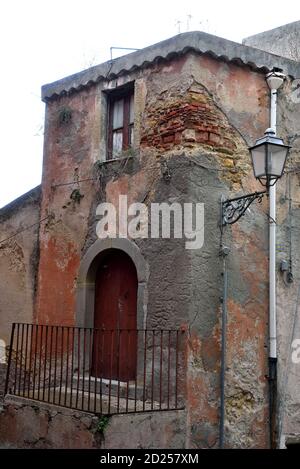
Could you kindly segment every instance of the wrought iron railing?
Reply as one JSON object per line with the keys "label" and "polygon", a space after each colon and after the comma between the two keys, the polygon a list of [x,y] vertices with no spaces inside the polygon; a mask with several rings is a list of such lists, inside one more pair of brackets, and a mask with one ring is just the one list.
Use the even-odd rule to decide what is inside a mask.
{"label": "wrought iron railing", "polygon": [[12,328],[5,393],[79,410],[101,414],[113,414],[180,409],[184,407],[185,366],[185,335],[183,330],[166,329],[162,330],[104,330],[92,328],[14,323]]}

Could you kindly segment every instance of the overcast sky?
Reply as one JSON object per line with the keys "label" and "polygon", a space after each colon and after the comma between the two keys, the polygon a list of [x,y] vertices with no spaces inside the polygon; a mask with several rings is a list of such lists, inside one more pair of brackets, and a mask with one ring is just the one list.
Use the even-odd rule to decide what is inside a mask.
{"label": "overcast sky", "polygon": [[300,19],[300,5],[298,1],[287,0],[283,2],[255,0],[249,2],[212,0],[204,2],[197,0],[111,0],[1,0],[0,5],[0,22],[1,66],[0,76],[1,94],[0,106],[1,140],[0,207],[39,184],[41,180],[43,136],[44,106],[40,99],[40,86],[110,59],[110,46],[142,48],[177,34],[189,30],[202,30],[240,43],[243,38]]}

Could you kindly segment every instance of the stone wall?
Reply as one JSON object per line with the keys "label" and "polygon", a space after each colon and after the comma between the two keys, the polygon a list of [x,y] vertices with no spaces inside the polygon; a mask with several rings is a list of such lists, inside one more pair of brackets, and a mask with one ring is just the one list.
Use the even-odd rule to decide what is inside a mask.
{"label": "stone wall", "polygon": [[75,411],[51,405],[41,404],[27,399],[7,397],[4,406],[0,411],[0,448],[70,449],[103,449],[122,448],[126,449],[137,448],[146,449],[175,448],[185,448],[185,411],[153,412],[145,414],[131,414],[102,418],[89,413]]}

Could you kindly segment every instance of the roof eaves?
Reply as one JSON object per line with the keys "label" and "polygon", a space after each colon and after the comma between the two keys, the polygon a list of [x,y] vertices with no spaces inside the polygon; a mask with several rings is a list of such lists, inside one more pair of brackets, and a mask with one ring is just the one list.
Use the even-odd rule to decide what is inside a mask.
{"label": "roof eaves", "polygon": [[39,185],[34,188],[23,194],[17,198],[13,200],[6,205],[0,208],[0,221],[2,222],[8,217],[29,203],[29,204],[34,203],[32,204],[40,203],[41,191],[41,185]]}
{"label": "roof eaves", "polygon": [[129,73],[135,69],[144,67],[160,59],[168,60],[174,56],[183,54],[190,50],[204,54],[208,54],[216,58],[230,62],[248,66],[256,70],[260,70],[265,73],[271,70],[275,67],[281,69],[284,73],[293,77],[300,76],[300,63],[266,52],[256,48],[237,43],[215,36],[202,32],[196,31],[181,34],[140,50],[90,68],[52,83],[42,86],[42,100],[47,101],[61,95],[68,94],[72,92],[96,83],[103,80],[115,78],[125,73]]}

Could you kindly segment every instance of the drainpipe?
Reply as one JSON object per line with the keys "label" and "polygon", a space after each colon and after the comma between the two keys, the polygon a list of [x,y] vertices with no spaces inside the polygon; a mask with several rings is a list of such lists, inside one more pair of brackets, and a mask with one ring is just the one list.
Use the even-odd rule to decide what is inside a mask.
{"label": "drainpipe", "polygon": [[224,448],[225,433],[225,383],[226,361],[226,340],[227,318],[227,305],[228,283],[227,257],[230,251],[230,249],[222,244],[220,251],[220,255],[223,259],[223,270],[222,274],[223,280],[223,292],[221,300],[222,302],[222,324],[221,347],[221,377],[220,404],[220,416],[219,439],[219,448],[222,449]]}
{"label": "drainpipe", "polygon": [[[274,417],[275,407],[277,369],[277,351],[276,310],[276,185],[269,187],[269,413],[270,435],[270,446],[274,448],[274,439],[275,421]],[[266,78],[270,91],[270,125],[276,136],[277,104],[277,91],[282,85],[285,77],[281,72],[273,71],[267,75]]]}

